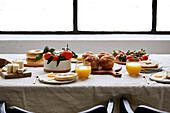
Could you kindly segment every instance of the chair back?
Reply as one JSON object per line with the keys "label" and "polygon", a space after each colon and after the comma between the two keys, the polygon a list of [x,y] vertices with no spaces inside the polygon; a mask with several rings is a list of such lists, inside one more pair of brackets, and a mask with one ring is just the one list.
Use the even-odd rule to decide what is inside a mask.
{"label": "chair back", "polygon": [[137,107],[134,113],[170,113],[168,112],[162,111],[148,106],[142,105],[141,105]]}

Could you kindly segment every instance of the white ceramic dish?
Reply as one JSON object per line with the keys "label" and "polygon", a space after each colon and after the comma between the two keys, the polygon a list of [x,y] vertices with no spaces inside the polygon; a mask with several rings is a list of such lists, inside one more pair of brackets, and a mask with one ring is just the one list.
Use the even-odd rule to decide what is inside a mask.
{"label": "white ceramic dish", "polygon": [[54,77],[48,77],[46,76],[50,74],[43,74],[45,75],[40,75],[38,78],[40,82],[46,83],[57,84],[62,84],[71,83],[75,81],[76,81],[76,79],[64,81],[60,81],[54,80]]}
{"label": "white ceramic dish", "polygon": [[166,76],[165,74],[164,76],[165,72],[166,71],[160,72],[158,72],[163,74],[163,77],[159,78],[154,77],[155,74],[157,74],[157,73],[151,74],[149,77],[150,79],[158,82],[166,83],[170,83],[170,79],[167,79]]}
{"label": "white ceramic dish", "polygon": [[63,72],[69,72],[71,69],[71,60],[67,60],[61,61],[60,62],[58,66],[55,65],[57,65],[57,61],[51,61],[48,65],[47,62],[49,61],[45,60],[44,61],[44,71],[48,72],[52,72],[56,73],[60,72],[58,73]]}

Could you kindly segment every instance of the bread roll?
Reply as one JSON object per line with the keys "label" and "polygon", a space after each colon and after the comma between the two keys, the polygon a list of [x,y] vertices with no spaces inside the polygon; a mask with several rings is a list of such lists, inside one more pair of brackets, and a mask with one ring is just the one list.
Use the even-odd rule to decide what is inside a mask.
{"label": "bread roll", "polygon": [[114,65],[115,60],[114,56],[110,55],[106,55],[102,57],[101,56],[99,63],[100,66],[104,69],[112,69]]}
{"label": "bread roll", "polygon": [[99,61],[98,57],[94,56],[95,55],[91,55],[87,57],[86,57],[84,61],[84,64],[89,64],[90,61],[91,64],[91,69],[98,69],[99,65]]}
{"label": "bread roll", "polygon": [[94,53],[90,52],[85,52],[82,56],[82,60],[84,64],[84,62],[85,58],[89,56],[94,55]]}
{"label": "bread roll", "polygon": [[98,55],[99,59],[103,56],[107,55],[111,55],[111,54],[104,52],[103,52]]}

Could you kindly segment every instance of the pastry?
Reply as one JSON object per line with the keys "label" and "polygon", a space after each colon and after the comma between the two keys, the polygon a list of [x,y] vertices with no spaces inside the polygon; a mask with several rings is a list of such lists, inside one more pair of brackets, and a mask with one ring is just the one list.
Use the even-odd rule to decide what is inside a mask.
{"label": "pastry", "polygon": [[112,69],[112,68],[114,65],[115,60],[114,56],[108,55],[104,55],[106,56],[101,57],[99,63],[100,66],[104,69]]}
{"label": "pastry", "polygon": [[141,61],[142,68],[154,68],[158,67],[159,63],[155,61]]}
{"label": "pastry", "polygon": [[17,73],[19,68],[19,64],[13,64],[13,71],[11,72],[16,73]]}
{"label": "pastry", "polygon": [[89,56],[94,55],[94,53],[90,52],[85,52],[82,56],[82,60],[84,64],[84,62],[85,58]]}
{"label": "pastry", "polygon": [[12,73],[13,71],[13,64],[7,64],[6,69],[7,67],[7,73]]}
{"label": "pastry", "polygon": [[27,64],[32,65],[40,65],[44,63],[44,61],[42,57],[40,60],[39,60],[35,62],[35,58],[39,55],[37,54],[44,52],[42,50],[38,49],[34,50],[29,50],[26,55],[27,56],[26,60]]}
{"label": "pastry", "polygon": [[29,50],[26,55],[27,57],[27,58],[31,59],[35,59],[38,55],[38,54],[44,52],[41,50],[37,49],[35,50]]}
{"label": "pastry", "polygon": [[77,75],[76,73],[60,73],[62,74],[57,74],[54,79],[58,81],[63,81],[72,80],[76,79]]}
{"label": "pastry", "polygon": [[95,55],[91,55],[87,57],[86,57],[84,61],[84,65],[91,63],[91,69],[98,69],[99,64],[99,60],[98,57],[94,56]]}
{"label": "pastry", "polygon": [[42,58],[39,60],[35,62],[35,59],[26,58],[27,65],[28,64],[32,65],[33,63],[33,65],[38,64],[36,65],[43,64],[44,64],[44,59]]}
{"label": "pastry", "polygon": [[98,55],[99,59],[103,56],[107,55],[111,55],[111,54],[104,52],[103,52]]}

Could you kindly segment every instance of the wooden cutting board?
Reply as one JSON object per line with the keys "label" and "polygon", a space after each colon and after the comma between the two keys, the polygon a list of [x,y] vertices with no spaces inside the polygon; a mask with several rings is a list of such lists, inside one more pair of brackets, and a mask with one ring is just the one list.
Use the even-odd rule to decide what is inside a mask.
{"label": "wooden cutting board", "polygon": [[32,73],[29,71],[25,71],[22,73],[12,73],[2,72],[0,68],[0,75],[5,79],[19,78],[27,77],[31,77]]}
{"label": "wooden cutting board", "polygon": [[90,73],[95,74],[107,74],[112,75],[116,77],[121,77],[122,74],[121,74],[117,72],[121,71],[122,67],[120,66],[112,69],[105,70],[107,69],[103,69],[99,67],[100,68],[96,70],[92,70],[92,72]]}

